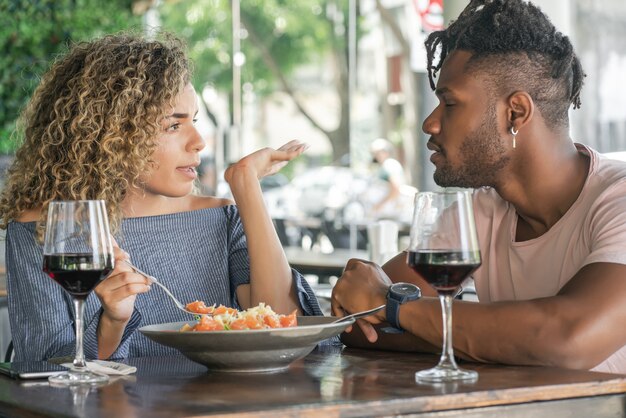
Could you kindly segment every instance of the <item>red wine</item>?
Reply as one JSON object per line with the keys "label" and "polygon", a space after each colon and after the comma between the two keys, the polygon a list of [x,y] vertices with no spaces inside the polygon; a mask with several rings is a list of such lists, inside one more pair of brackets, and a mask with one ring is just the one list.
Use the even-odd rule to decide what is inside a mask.
{"label": "red wine", "polygon": [[467,252],[433,251],[409,251],[407,259],[408,265],[440,293],[452,293],[456,291],[466,277],[467,277],[480,266],[480,262],[472,264],[464,260],[480,260],[480,256]]}
{"label": "red wine", "polygon": [[76,298],[85,299],[92,290],[109,274],[112,269],[113,264],[112,257],[108,256],[97,265],[94,262],[93,254],[89,253],[87,254],[78,254],[44,255],[44,261],[43,270],[69,293]]}

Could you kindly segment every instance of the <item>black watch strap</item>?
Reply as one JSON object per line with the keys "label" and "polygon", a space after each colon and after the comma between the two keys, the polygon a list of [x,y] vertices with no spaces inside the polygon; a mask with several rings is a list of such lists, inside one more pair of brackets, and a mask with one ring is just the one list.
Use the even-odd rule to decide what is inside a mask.
{"label": "black watch strap", "polygon": [[387,321],[390,325],[390,326],[382,328],[383,332],[391,334],[401,334],[405,332],[401,327],[399,323],[399,310],[401,302],[392,297],[388,293],[387,297],[386,308],[386,315]]}
{"label": "black watch strap", "polygon": [[390,286],[387,293],[386,314],[387,322],[391,325],[388,327],[382,328],[382,332],[399,334],[404,332],[399,323],[399,312],[400,306],[406,302],[416,300],[421,297],[421,292],[419,288],[413,284],[400,282]]}

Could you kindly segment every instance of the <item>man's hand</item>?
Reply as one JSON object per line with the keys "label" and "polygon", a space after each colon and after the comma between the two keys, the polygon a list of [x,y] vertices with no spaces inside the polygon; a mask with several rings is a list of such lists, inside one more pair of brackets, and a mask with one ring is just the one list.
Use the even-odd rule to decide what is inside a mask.
{"label": "man's hand", "polygon": [[[386,303],[386,294],[392,282],[379,266],[371,262],[355,259],[350,259],[345,268],[344,272],[333,289],[331,300],[332,313],[337,316],[368,310]],[[375,342],[378,336],[371,324],[378,324],[386,320],[385,309],[374,314],[357,321],[368,341]]]}

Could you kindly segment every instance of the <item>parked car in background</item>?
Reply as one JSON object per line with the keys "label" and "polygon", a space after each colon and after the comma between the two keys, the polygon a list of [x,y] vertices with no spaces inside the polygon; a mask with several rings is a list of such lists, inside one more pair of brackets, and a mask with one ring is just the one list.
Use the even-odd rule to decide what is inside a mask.
{"label": "parked car in background", "polygon": [[310,169],[298,175],[287,184],[276,186],[276,182],[268,178],[267,183],[275,187],[264,188],[264,195],[270,216],[274,219],[281,242],[285,245],[303,246],[303,239],[312,245],[319,242],[324,237],[328,239],[334,248],[356,248],[365,250],[367,246],[367,224],[381,218],[392,219],[400,223],[409,223],[413,206],[413,197],[417,189],[407,185],[402,191],[404,205],[396,213],[372,213],[372,208],[387,192],[387,184],[373,176],[357,173],[346,167],[323,166]]}

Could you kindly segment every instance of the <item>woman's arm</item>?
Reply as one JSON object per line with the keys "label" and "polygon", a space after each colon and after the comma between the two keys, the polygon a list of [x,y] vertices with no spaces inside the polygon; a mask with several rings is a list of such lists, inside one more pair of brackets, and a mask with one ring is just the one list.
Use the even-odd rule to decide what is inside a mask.
{"label": "woman's arm", "polygon": [[[8,300],[9,317],[16,361],[36,361],[56,357],[72,356],[75,346],[75,337],[73,319],[73,307],[71,297],[42,270],[43,255],[41,246],[36,243],[35,237],[34,224],[16,223],[9,224],[7,232],[6,253]],[[92,323],[100,306],[95,306],[93,298],[88,298],[85,310],[85,324]],[[85,332],[85,341],[90,337]]]}
{"label": "woman's arm", "polygon": [[97,329],[97,346],[98,358],[107,359],[118,349],[123,339],[127,327],[134,311],[134,305],[137,294],[148,292],[150,287],[145,277],[134,272],[128,262],[129,256],[115,244],[114,248],[115,256],[115,267],[108,277],[101,282],[94,290],[102,305],[102,310]]}
{"label": "woman's arm", "polygon": [[[15,361],[37,361],[55,357],[72,356],[75,346],[75,338],[73,320],[71,314],[73,307],[68,297],[64,297],[63,289],[42,273],[40,278],[30,277],[26,280],[12,278],[8,278],[8,296],[9,316],[12,340],[14,345]],[[89,320],[88,315],[84,315],[87,323]],[[34,282],[40,283],[42,286],[33,285]]]}
{"label": "woman's arm", "polygon": [[240,215],[246,237],[250,262],[250,286],[242,285],[237,288],[237,295],[240,305],[244,308],[255,306],[261,302],[271,305],[274,310],[281,313],[289,313],[296,309],[300,312],[296,288],[293,282],[292,273],[271,219],[266,209],[259,181],[264,176],[274,174],[289,161],[302,153],[308,147],[297,141],[291,141],[277,150],[265,148],[247,156],[226,170],[225,179],[229,184]]}

